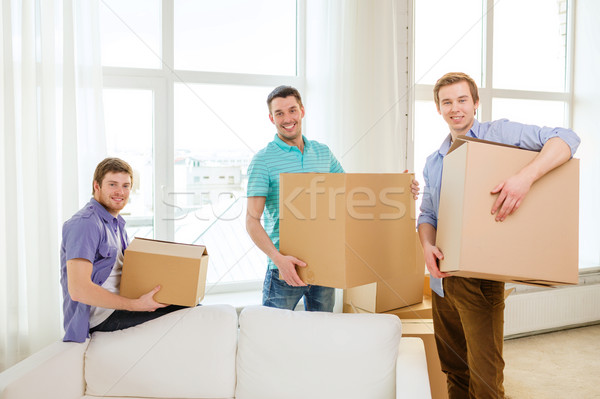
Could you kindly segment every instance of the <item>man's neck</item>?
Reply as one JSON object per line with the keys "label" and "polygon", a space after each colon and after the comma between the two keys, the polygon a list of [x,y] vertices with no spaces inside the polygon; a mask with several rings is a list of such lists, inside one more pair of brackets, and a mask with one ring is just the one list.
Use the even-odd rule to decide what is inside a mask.
{"label": "man's neck", "polygon": [[278,137],[285,143],[291,146],[296,147],[300,150],[302,154],[304,149],[304,144],[303,137],[304,136],[300,135],[295,139],[293,140],[289,140],[283,137],[282,135],[278,134]]}
{"label": "man's neck", "polygon": [[110,214],[114,217],[117,218],[120,212],[118,211],[111,211],[104,206],[96,197],[97,196],[92,197]]}
{"label": "man's neck", "polygon": [[451,142],[454,142],[457,137],[461,135],[467,135],[473,126],[473,124],[466,129],[462,129],[461,131],[456,131],[451,129],[450,134],[451,132]]}

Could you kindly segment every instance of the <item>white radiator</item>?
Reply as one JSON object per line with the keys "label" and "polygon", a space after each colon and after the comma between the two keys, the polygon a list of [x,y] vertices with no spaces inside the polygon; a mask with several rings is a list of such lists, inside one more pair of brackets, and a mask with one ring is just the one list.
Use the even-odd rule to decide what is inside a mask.
{"label": "white radiator", "polygon": [[557,330],[567,327],[600,322],[600,284],[590,284],[569,287],[519,292],[514,293],[506,299],[504,336],[510,338],[532,334],[537,332]]}

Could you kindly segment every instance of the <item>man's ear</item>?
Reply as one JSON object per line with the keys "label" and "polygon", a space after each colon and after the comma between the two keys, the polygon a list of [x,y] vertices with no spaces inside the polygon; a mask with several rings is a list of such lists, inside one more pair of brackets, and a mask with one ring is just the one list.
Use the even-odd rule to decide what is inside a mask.
{"label": "man's ear", "polygon": [[477,101],[474,105],[474,115],[476,115],[479,104],[479,101]]}
{"label": "man's ear", "polygon": [[271,113],[269,113],[269,118],[271,122],[271,123],[275,124],[274,119]]}
{"label": "man's ear", "polygon": [[94,180],[93,185],[94,190],[94,194],[100,190],[100,186],[97,181]]}

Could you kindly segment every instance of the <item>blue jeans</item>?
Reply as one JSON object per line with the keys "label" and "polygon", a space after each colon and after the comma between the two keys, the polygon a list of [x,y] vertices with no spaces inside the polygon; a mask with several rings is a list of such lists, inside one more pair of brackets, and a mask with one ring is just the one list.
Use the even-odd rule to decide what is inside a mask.
{"label": "blue jeans", "polygon": [[90,334],[96,331],[102,331],[107,332],[121,330],[141,324],[177,310],[183,309],[187,307],[176,305],[170,305],[163,308],[159,308],[152,312],[144,312],[120,310],[114,310],[108,318],[98,325],[90,329]]}
{"label": "blue jeans", "polygon": [[266,275],[263,287],[263,305],[277,308],[294,310],[301,298],[304,297],[304,306],[306,311],[321,311],[332,312],[335,300],[335,288],[312,285],[298,287],[290,286],[283,280],[279,279],[279,269],[267,269]]}

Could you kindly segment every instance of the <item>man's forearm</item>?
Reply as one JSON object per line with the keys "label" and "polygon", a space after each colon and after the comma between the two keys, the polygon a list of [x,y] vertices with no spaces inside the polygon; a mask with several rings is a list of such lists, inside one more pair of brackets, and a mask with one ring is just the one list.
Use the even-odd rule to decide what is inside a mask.
{"label": "man's forearm", "polygon": [[571,156],[571,150],[567,143],[557,136],[547,141],[540,152],[533,161],[521,169],[522,170],[518,173],[529,178],[532,183],[538,180],[550,171],[568,161]]}
{"label": "man's forearm", "polygon": [[137,311],[151,311],[164,306],[154,301],[153,297],[160,287],[155,287],[154,289],[138,298],[134,299],[127,298],[109,291],[99,285],[94,283],[91,278],[93,267],[91,262],[85,259],[77,258],[67,261],[68,292],[72,300],[92,306],[100,307],[110,309]]}
{"label": "man's forearm", "polygon": [[540,178],[553,169],[561,165],[571,158],[571,150],[567,143],[560,138],[554,137],[547,141],[539,154],[516,174],[510,177],[493,188],[491,194],[499,194],[490,212],[495,216],[496,221],[503,221],[508,216],[517,210],[529,191],[532,185]]}
{"label": "man's forearm", "polygon": [[270,238],[264,229],[259,219],[257,219],[247,214],[246,221],[246,228],[252,240],[257,246],[260,250],[273,260],[276,256],[280,254]]}
{"label": "man's forearm", "polygon": [[74,291],[71,295],[72,299],[78,302],[84,303],[91,306],[100,307],[110,309],[126,310],[133,311],[134,310],[133,300],[111,292],[98,285],[91,283],[84,288]]}
{"label": "man's forearm", "polygon": [[423,247],[424,248],[429,245],[430,246],[435,246],[436,240],[436,236],[437,232],[434,226],[428,223],[421,223],[418,227],[418,231],[420,240]]}

